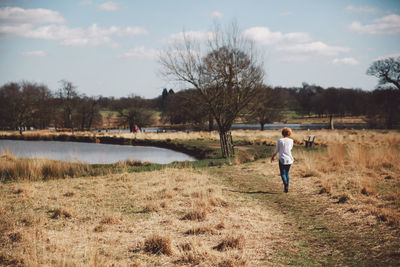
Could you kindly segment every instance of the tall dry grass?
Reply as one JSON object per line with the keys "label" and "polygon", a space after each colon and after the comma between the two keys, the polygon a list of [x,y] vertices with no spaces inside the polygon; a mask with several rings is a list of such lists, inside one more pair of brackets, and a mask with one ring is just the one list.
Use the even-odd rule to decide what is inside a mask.
{"label": "tall dry grass", "polygon": [[331,132],[320,132],[319,139],[326,146],[326,150],[318,150],[302,151],[297,154],[298,166],[297,174],[303,177],[316,177],[320,183],[320,193],[327,193],[337,199],[339,203],[349,202],[355,205],[351,210],[363,210],[380,218],[389,224],[400,225],[399,214],[397,210],[400,204],[400,196],[398,196],[398,189],[400,185],[400,134],[396,132],[350,131],[335,131]]}
{"label": "tall dry grass", "polygon": [[76,177],[88,174],[91,170],[90,164],[80,163],[76,163],[57,161],[45,159],[19,159],[9,153],[3,153],[0,157],[0,181],[26,180],[30,180],[32,181],[59,178]]}

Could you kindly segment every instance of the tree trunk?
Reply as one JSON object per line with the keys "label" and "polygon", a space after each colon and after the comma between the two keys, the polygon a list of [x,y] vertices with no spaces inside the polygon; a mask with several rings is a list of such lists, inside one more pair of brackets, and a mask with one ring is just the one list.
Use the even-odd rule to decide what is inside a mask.
{"label": "tree trunk", "polygon": [[220,140],[222,156],[224,158],[230,158],[234,156],[234,149],[231,132],[229,130],[228,132],[220,131]]}
{"label": "tree trunk", "polygon": [[262,132],[264,129],[264,123],[260,123],[261,129]]}
{"label": "tree trunk", "polygon": [[214,121],[213,117],[211,113],[209,113],[209,127],[208,128],[210,129],[208,129],[210,132],[213,131],[214,125],[213,126]]}
{"label": "tree trunk", "polygon": [[330,118],[329,116],[330,120],[329,125],[330,125],[330,129],[333,130],[334,130],[334,127],[333,114],[330,114]]}

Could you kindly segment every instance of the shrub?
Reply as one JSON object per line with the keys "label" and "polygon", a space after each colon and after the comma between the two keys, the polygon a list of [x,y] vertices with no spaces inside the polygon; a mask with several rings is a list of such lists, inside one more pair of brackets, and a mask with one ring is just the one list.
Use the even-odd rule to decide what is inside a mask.
{"label": "shrub", "polygon": [[171,241],[169,237],[162,237],[156,234],[154,234],[145,240],[144,247],[144,251],[154,254],[159,254],[172,255],[172,252]]}

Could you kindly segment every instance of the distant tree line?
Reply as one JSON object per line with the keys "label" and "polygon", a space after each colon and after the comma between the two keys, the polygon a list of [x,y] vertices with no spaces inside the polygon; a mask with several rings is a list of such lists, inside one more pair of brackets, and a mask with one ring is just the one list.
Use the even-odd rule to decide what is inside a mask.
{"label": "distant tree line", "polygon": [[113,97],[89,97],[84,94],[80,94],[72,83],[68,81],[61,80],[59,89],[53,92],[45,85],[32,82],[23,81],[18,83],[14,82],[8,83],[0,87],[0,129],[5,130],[19,130],[22,134],[22,131],[32,129],[45,129],[52,127],[56,129],[87,130],[103,127],[104,123],[107,125],[107,119],[118,117],[118,126],[129,128],[132,132],[135,125],[145,126],[153,124],[152,118],[153,112],[148,100],[138,97],[132,96],[116,99]]}
{"label": "distant tree line", "polygon": [[[153,125],[156,118],[155,114],[160,114],[161,124],[185,126],[200,130],[215,130],[215,122],[206,106],[201,100],[200,96],[196,90],[192,89],[181,90],[175,93],[173,89],[164,89],[161,95],[153,99],[145,99],[141,97],[132,95],[120,98],[108,97],[89,97],[78,92],[71,82],[62,81],[60,89],[54,92],[50,91],[47,86],[30,82],[8,83],[0,87],[0,129],[6,130],[45,129],[52,127],[56,128],[87,130],[107,126],[107,120],[118,118],[118,126],[133,130],[135,125],[142,127]],[[283,121],[285,112],[294,112],[300,116],[322,117],[335,118],[350,116],[366,116],[371,128],[386,128],[391,129],[400,127],[400,90],[392,88],[378,88],[372,92],[349,88],[324,88],[320,86],[303,83],[302,87],[271,87],[264,85],[257,88],[255,97],[238,116],[238,121],[248,123],[258,123],[263,130],[264,124]]]}
{"label": "distant tree line", "polygon": [[[257,89],[257,95],[240,115],[238,121],[249,123],[259,123],[262,130],[265,124],[282,121],[284,117],[284,113],[290,111],[294,112],[299,115],[313,117],[325,117],[330,118],[331,127],[334,127],[334,118],[338,118],[348,116],[366,116],[367,120],[371,127],[376,128],[386,128],[390,129],[400,127],[400,112],[399,108],[400,98],[400,90],[389,88],[379,88],[371,92],[359,89],[330,87],[325,89],[320,86],[303,83],[303,87],[275,87],[263,86]],[[173,94],[169,94],[166,103],[162,108],[164,122],[172,124],[189,124],[201,129],[209,129],[211,124],[206,107],[196,100],[199,96],[194,89],[187,89]]]}
{"label": "distant tree line", "polygon": [[[45,129],[52,127],[56,128],[85,130],[110,126],[110,120],[117,118],[118,126],[133,130],[135,125],[142,127],[153,125],[159,116],[161,124],[186,125],[196,129],[211,130],[215,129],[215,117],[199,91],[195,89],[188,89],[177,92],[171,89],[164,88],[158,97],[151,99],[146,99],[133,95],[119,98],[98,96],[90,97],[79,93],[76,88],[71,82],[62,80],[57,91],[52,91],[45,85],[27,81],[7,83],[0,87],[0,129],[6,130]],[[366,73],[380,78],[378,86],[374,91],[364,91],[360,89],[325,87],[303,83],[301,87],[272,87],[261,84],[257,84],[252,92],[252,97],[235,117],[236,121],[251,123],[258,123],[263,128],[265,124],[284,120],[284,113],[291,112],[304,116],[330,117],[333,127],[333,118],[348,116],[366,116],[371,128],[400,128],[400,58],[388,58],[373,62]],[[222,113],[230,111],[221,110]]]}

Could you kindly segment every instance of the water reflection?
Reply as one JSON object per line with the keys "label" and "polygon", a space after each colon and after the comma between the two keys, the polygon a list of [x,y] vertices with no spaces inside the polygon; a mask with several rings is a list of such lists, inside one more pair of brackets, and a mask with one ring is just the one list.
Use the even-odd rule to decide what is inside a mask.
{"label": "water reflection", "polygon": [[127,159],[145,161],[156,163],[166,164],[175,161],[194,161],[195,158],[183,153],[167,149],[155,147],[137,146],[129,146],[91,143],[69,142],[45,141],[26,141],[0,140],[0,155],[4,152],[10,152],[15,156],[21,158],[46,158],[55,160],[70,161],[79,161],[86,162],[90,164],[103,164],[114,163],[119,161],[123,161]]}

